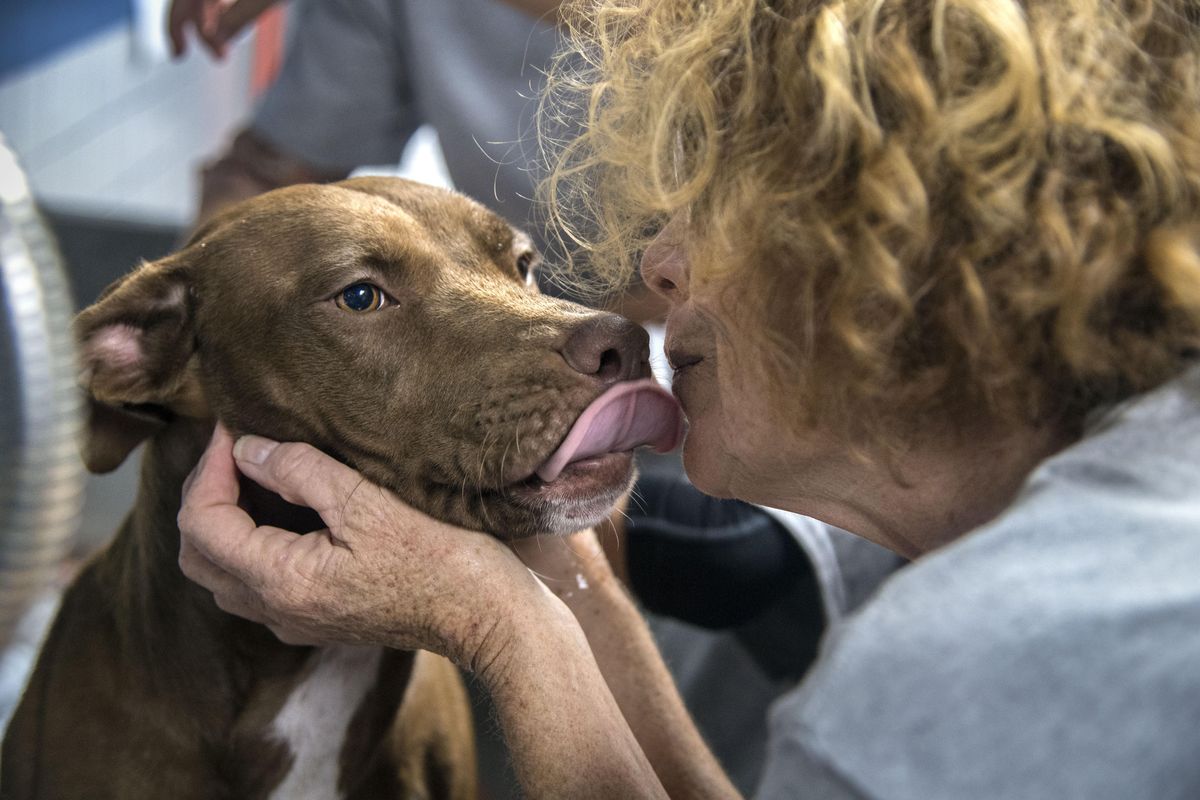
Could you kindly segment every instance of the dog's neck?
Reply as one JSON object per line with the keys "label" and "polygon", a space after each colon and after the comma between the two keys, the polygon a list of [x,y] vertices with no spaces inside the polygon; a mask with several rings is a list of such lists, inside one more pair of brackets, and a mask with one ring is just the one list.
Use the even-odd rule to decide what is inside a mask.
{"label": "dog's neck", "polygon": [[[259,797],[276,788],[288,797],[318,761],[324,765],[319,774],[353,786],[374,780],[393,786],[387,733],[413,672],[414,654],[404,651],[292,646],[280,642],[267,627],[220,611],[209,591],[188,580],[178,568],[180,536],[176,519],[185,482],[211,437],[213,423],[175,419],[146,443],[137,502],[112,544],[84,572],[70,591],[86,599],[84,607],[102,609],[103,628],[88,642],[59,639],[58,647],[75,647],[87,652],[92,663],[72,664],[75,669],[114,667],[117,703],[160,718],[146,726],[178,731],[180,741],[203,740],[206,755],[227,767],[215,773],[214,793]],[[282,525],[294,530],[312,529],[316,516],[244,481],[241,501],[260,524]],[[332,692],[350,703],[331,714],[324,700]]]}
{"label": "dog's neck", "polygon": [[[103,578],[114,592],[114,601],[124,607],[137,629],[130,631],[128,647],[154,642],[156,662],[165,658],[213,659],[224,665],[241,664],[258,674],[299,669],[309,650],[282,644],[264,627],[227,614],[218,608],[209,592],[186,578],[178,568],[180,536],[176,519],[185,481],[202,454],[212,432],[213,422],[178,418],[146,443],[136,505],[99,565]],[[313,512],[295,506],[243,479],[241,503],[257,522],[303,531],[319,527],[319,519]],[[181,671],[196,674],[193,664],[181,664]]]}

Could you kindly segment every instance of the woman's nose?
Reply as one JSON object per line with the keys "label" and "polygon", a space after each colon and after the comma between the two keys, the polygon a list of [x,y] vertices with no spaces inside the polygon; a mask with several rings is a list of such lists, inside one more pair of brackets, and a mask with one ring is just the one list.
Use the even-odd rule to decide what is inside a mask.
{"label": "woman's nose", "polygon": [[645,285],[671,303],[681,303],[687,300],[690,268],[682,243],[682,226],[672,220],[651,242],[644,252],[641,260],[640,273]]}

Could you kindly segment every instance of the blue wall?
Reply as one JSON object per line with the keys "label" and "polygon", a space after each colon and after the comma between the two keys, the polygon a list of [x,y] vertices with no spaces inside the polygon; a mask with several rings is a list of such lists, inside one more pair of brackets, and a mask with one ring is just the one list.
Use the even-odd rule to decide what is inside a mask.
{"label": "blue wall", "polygon": [[50,57],[77,42],[107,28],[130,21],[132,14],[131,0],[0,0],[0,78]]}

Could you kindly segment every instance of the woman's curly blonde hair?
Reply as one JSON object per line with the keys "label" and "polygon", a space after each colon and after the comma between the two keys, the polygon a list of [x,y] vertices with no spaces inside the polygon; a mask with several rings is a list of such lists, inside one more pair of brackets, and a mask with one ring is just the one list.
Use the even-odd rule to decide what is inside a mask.
{"label": "woman's curly blonde hair", "polygon": [[[563,12],[573,44],[551,71],[543,134],[552,140],[553,163],[542,197],[576,260],[575,271],[616,289],[635,274],[637,257],[664,221],[686,216],[692,287],[742,311],[740,336],[756,348],[781,405],[803,423],[828,418],[862,429],[882,414],[990,413],[1019,422],[1076,423],[1090,410],[1155,386],[1182,370],[1200,344],[1200,12],[1193,0],[603,0],[579,3]],[[554,142],[553,116],[584,120],[580,134]]]}

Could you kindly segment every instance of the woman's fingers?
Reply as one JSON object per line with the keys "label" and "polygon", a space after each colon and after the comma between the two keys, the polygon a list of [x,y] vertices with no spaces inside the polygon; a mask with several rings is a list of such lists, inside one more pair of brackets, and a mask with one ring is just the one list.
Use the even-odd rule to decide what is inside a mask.
{"label": "woman's fingers", "polygon": [[354,493],[365,482],[361,474],[309,445],[300,443],[279,443],[256,436],[245,436],[239,439],[233,451],[237,469],[243,474],[292,503],[313,509],[341,537],[343,516]]}
{"label": "woman's fingers", "polygon": [[177,57],[182,56],[187,50],[187,27],[193,28],[195,34],[217,58],[223,57],[223,48],[224,40],[220,38],[218,29],[223,11],[221,0],[174,0],[168,13],[167,24],[173,55]]}
{"label": "woman's fingers", "polygon": [[227,572],[206,557],[185,538],[182,542],[179,563],[181,570],[188,578],[211,592],[218,607],[222,610],[262,624],[268,623],[268,617],[257,594],[251,591],[242,580]]}
{"label": "woman's fingers", "polygon": [[[235,465],[232,457],[233,439],[230,433],[221,423],[217,423],[209,443],[196,466],[189,475],[184,484],[184,494],[188,500],[203,506],[229,504],[236,504],[240,493]],[[198,485],[202,475],[203,482]]]}
{"label": "woman's fingers", "polygon": [[233,439],[225,428],[218,424],[206,450],[185,483],[182,503],[177,519],[182,536],[181,559],[185,547],[200,550],[210,555],[215,548],[216,540],[224,538],[245,539],[256,527],[254,521],[237,505],[239,494],[237,473],[232,456]]}
{"label": "woman's fingers", "polygon": [[292,645],[315,645],[321,643],[317,638],[282,622],[265,606],[258,592],[252,590],[240,579],[225,571],[205,557],[185,540],[181,550],[180,561],[181,570],[192,580],[211,591],[216,605],[222,611],[268,627],[282,643]]}
{"label": "woman's fingers", "polygon": [[218,423],[210,444],[193,473],[178,516],[178,521],[183,542],[197,551],[210,561],[221,564],[225,570],[256,587],[262,584],[265,575],[273,574],[271,567],[286,558],[288,546],[298,538],[298,534],[273,528],[259,528],[248,514],[236,504],[239,496],[237,473],[232,454],[233,441],[228,431]]}
{"label": "woman's fingers", "polygon": [[[227,430],[219,425],[191,478],[179,516],[181,536],[180,566],[186,575],[212,592],[219,608],[266,625],[283,641],[301,643],[342,641],[371,642],[407,647],[435,647],[455,657],[478,650],[476,618],[484,611],[469,604],[481,592],[494,597],[504,592],[487,586],[503,584],[502,574],[511,573],[520,592],[535,586],[506,547],[489,537],[432,520],[343,464],[309,446],[248,436],[235,443]],[[302,534],[256,524],[238,504],[239,472],[289,501],[318,511],[331,530]]]}
{"label": "woman's fingers", "polygon": [[309,636],[286,626],[276,625],[267,623],[266,627],[284,644],[296,646],[317,646],[325,643],[317,638]]}

